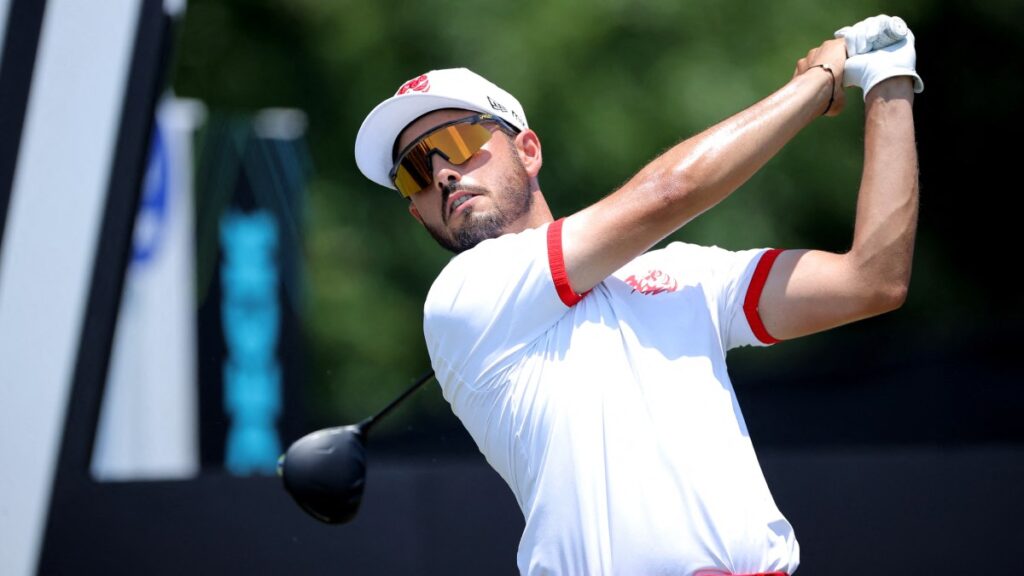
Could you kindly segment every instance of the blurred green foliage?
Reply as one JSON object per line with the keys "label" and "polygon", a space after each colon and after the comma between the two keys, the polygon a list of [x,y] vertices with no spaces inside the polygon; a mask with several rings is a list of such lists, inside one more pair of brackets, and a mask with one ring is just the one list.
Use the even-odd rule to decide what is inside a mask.
{"label": "blurred green foliage", "polygon": [[[517,95],[545,148],[540,183],[557,217],[578,210],[612,191],[660,151],[768,95],[789,79],[796,61],[841,26],[878,13],[900,14],[913,26],[936,21],[940,0],[821,2],[814,0],[784,0],[760,3],[729,0],[526,0],[521,2],[429,0],[415,2],[331,0],[191,0],[180,33],[172,84],[179,95],[199,98],[215,109],[249,110],[280,106],[302,108],[310,117],[309,137],[316,174],[309,191],[305,254],[308,273],[308,332],[310,348],[311,406],[317,422],[334,423],[358,420],[380,407],[429,365],[422,338],[420,308],[431,281],[449,258],[406,213],[406,201],[360,176],[353,159],[354,136],[364,116],[408,79],[431,69],[467,66]],[[849,246],[862,154],[862,104],[859,91],[850,91],[845,114],[816,122],[735,195],[672,238],[736,249],[759,246],[812,247],[843,251]],[[956,294],[930,290],[914,297],[902,321],[926,322],[929,306],[955,307]],[[926,254],[916,262],[915,274],[945,285],[952,275],[941,258]],[[993,26],[1020,12],[1011,2],[993,2],[978,14]],[[417,396],[420,413],[448,409],[437,394]]]}

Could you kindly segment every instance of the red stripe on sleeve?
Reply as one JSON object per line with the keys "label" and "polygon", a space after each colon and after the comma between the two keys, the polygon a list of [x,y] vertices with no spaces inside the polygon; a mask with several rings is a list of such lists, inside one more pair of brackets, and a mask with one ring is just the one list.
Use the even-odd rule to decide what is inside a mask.
{"label": "red stripe on sleeve", "polygon": [[770,249],[763,253],[756,267],[752,278],[748,287],[743,307],[747,321],[754,334],[762,343],[772,344],[780,341],[770,335],[762,322],[759,312],[759,301],[770,271],[776,259],[783,250],[779,249]]}
{"label": "red stripe on sleeve", "polygon": [[562,247],[562,229],[564,218],[555,221],[549,225],[547,232],[548,257],[551,274],[557,292],[561,300],[566,306],[571,307],[580,301],[583,296],[579,295],[572,289],[566,272]]}

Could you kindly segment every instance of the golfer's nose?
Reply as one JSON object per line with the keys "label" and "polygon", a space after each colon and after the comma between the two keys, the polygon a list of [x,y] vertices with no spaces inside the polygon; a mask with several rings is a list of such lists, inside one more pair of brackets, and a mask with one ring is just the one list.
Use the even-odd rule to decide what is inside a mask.
{"label": "golfer's nose", "polygon": [[434,180],[434,184],[439,190],[449,184],[461,181],[462,174],[457,166],[439,157],[433,158]]}

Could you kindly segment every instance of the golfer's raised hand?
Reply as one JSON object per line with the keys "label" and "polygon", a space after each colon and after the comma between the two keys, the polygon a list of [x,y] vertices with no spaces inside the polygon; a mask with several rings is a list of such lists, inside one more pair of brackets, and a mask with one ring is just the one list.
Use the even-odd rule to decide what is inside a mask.
{"label": "golfer's raised hand", "polygon": [[913,79],[915,93],[923,92],[924,84],[916,70],[916,58],[915,37],[908,29],[906,38],[900,42],[877,50],[854,56],[849,59],[844,80],[844,85],[855,86],[862,88],[866,102],[868,94],[874,86],[886,79],[899,76],[907,76]]}
{"label": "golfer's raised hand", "polygon": [[[810,50],[806,56],[797,61],[794,76],[808,72],[821,74],[827,77],[831,71],[833,77],[832,86],[833,92],[831,105],[825,114],[829,116],[839,115],[845,105],[845,97],[843,91],[843,83],[846,58],[846,47],[844,39],[835,39],[826,41],[818,47]],[[824,71],[819,67],[827,67]]]}

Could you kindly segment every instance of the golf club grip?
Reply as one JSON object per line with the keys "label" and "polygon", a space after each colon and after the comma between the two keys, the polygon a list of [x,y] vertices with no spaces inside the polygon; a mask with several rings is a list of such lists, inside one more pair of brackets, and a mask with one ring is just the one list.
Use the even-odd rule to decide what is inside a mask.
{"label": "golf club grip", "polygon": [[905,22],[899,16],[891,16],[886,19],[880,27],[878,35],[872,38],[871,44],[872,50],[877,50],[891,45],[900,42],[907,36],[908,28]]}
{"label": "golf club grip", "polygon": [[418,378],[416,382],[398,397],[376,414],[364,420],[357,425],[361,432],[365,434],[383,417],[387,414],[419,388],[434,377],[434,371],[431,369]]}

